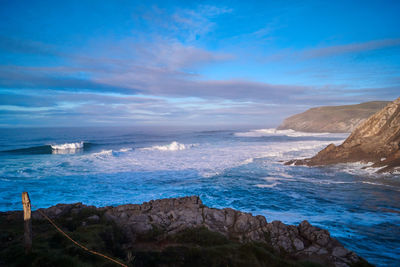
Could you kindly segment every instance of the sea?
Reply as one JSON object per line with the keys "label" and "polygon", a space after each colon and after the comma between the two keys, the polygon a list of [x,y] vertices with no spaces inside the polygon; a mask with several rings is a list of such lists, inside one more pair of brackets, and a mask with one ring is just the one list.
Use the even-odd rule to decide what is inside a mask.
{"label": "sea", "polygon": [[279,220],[287,224],[298,224],[306,219],[314,225],[326,229],[344,245],[377,266],[400,266],[400,174],[375,174],[376,170],[360,163],[344,164],[322,167],[286,166],[284,162],[291,159],[310,157],[331,143],[340,144],[349,134],[315,133],[304,133],[291,130],[261,129],[188,130],[157,127],[138,128],[132,127],[94,127],[90,128],[40,128],[0,129],[0,211],[22,210],[21,192],[28,191],[34,207],[43,208],[57,204],[81,202],[87,205],[104,206],[138,203],[155,199],[199,195],[206,206],[217,208],[228,207],[266,217],[268,222]]}

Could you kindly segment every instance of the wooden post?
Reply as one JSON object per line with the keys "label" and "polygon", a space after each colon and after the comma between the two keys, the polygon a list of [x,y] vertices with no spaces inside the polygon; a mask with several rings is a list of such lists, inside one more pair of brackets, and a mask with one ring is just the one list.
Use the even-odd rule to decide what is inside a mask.
{"label": "wooden post", "polygon": [[25,254],[29,254],[31,252],[32,246],[32,234],[31,213],[31,205],[28,193],[23,191],[22,196],[22,201],[24,212],[24,240]]}

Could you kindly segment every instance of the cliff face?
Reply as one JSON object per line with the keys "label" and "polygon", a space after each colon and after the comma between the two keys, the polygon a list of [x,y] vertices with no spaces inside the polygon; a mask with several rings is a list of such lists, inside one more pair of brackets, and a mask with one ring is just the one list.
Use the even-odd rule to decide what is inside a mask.
{"label": "cliff face", "polygon": [[286,163],[289,164],[315,166],[339,163],[356,162],[360,161],[365,163],[372,162],[374,167],[383,167],[378,172],[391,172],[400,166],[400,97],[394,101],[390,103],[380,111],[373,115],[356,128],[353,132],[341,145],[337,146],[331,144],[321,151],[315,156],[311,158],[302,160],[294,160]]}
{"label": "cliff face", "polygon": [[329,106],[312,108],[300,114],[294,115],[284,120],[284,121],[278,128],[279,130],[290,129],[305,132],[327,132],[338,133],[351,132],[361,123],[369,117],[387,105],[390,102],[384,101],[375,101],[371,102],[368,102],[355,105],[335,106]]}
{"label": "cliff face", "polygon": [[[80,203],[72,204],[62,204],[41,210],[61,227],[71,232],[76,239],[80,233],[86,235],[77,240],[91,240],[95,237],[104,237],[103,241],[95,238],[93,245],[99,249],[104,241],[103,248],[113,248],[108,252],[123,258],[125,253],[134,259],[134,266],[290,266],[304,266],[302,262],[311,261],[324,266],[370,266],[366,261],[344,247],[325,230],[316,227],[304,220],[298,226],[286,225],[279,221],[267,222],[264,216],[256,216],[228,208],[216,209],[206,207],[198,196],[164,199],[142,203],[100,208],[84,206]],[[74,245],[60,236],[52,236],[55,232],[38,211],[34,211],[32,215],[35,232],[48,226],[50,249],[54,249],[55,244],[63,250],[64,255],[69,251],[73,251],[75,256],[81,253],[71,248],[65,249],[66,244]],[[5,230],[22,221],[22,212],[0,213],[0,221]],[[40,236],[43,242],[45,233],[36,232],[34,236]],[[8,244],[1,248],[6,250],[12,245]],[[156,260],[152,264],[148,260]]]}

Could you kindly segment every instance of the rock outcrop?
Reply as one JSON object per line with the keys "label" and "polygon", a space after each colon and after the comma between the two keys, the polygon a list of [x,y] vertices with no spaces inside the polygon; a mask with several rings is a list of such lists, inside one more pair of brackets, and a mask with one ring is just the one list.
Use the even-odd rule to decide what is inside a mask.
{"label": "rock outcrop", "polygon": [[315,166],[342,163],[357,162],[372,163],[371,167],[380,167],[379,172],[392,172],[400,168],[400,97],[389,104],[381,110],[369,118],[355,129],[352,133],[341,145],[337,146],[331,144],[311,158],[299,160],[293,160],[286,163],[287,164]]}
{"label": "rock outcrop", "polygon": [[368,102],[355,105],[333,106],[327,106],[312,108],[302,113],[294,115],[285,119],[283,123],[276,129],[280,130],[291,129],[303,132],[320,132],[343,133],[350,133],[361,123],[388,104],[390,102],[384,101],[374,101],[372,102]]}
{"label": "rock outcrop", "polygon": [[[286,255],[292,259],[312,261],[327,266],[348,266],[358,263],[368,264],[353,252],[346,249],[335,239],[331,237],[328,231],[313,226],[305,220],[298,226],[286,225],[279,221],[267,222],[264,216],[253,216],[249,213],[242,212],[228,208],[222,209],[207,208],[197,196],[188,197],[156,200],[139,204],[131,204],[114,207],[99,208],[103,212],[102,219],[116,223],[122,230],[132,246],[137,243],[140,237],[152,232],[157,240],[164,240],[168,237],[188,229],[192,229],[205,226],[210,231],[219,233],[230,239],[241,243],[258,242],[269,245],[280,255]],[[59,205],[46,209],[42,209],[49,217],[54,218],[71,213],[76,213],[85,208],[81,203],[66,205]],[[36,210],[33,214],[34,219],[44,219]],[[85,220],[100,220],[92,216]]]}

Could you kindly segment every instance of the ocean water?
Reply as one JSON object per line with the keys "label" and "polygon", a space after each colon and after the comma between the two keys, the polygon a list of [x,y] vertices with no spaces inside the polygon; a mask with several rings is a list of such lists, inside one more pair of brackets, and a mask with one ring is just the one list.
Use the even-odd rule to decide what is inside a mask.
{"label": "ocean water", "polygon": [[0,211],[21,210],[21,191],[28,191],[35,207],[47,207],[60,203],[82,202],[86,204],[100,206],[139,203],[153,199],[191,195],[199,195],[207,206],[218,208],[228,207],[266,216],[267,221],[279,220],[289,224],[299,224],[303,219],[328,230],[347,247],[378,266],[400,266],[400,174],[376,175],[374,169],[366,168],[361,164],[346,164],[316,168],[282,165],[285,160],[311,156],[330,143],[339,144],[346,138],[347,134],[315,134],[295,132],[291,130],[279,131],[273,129],[206,131],[183,131],[167,129],[103,128],[50,128],[46,129],[0,129]]}

